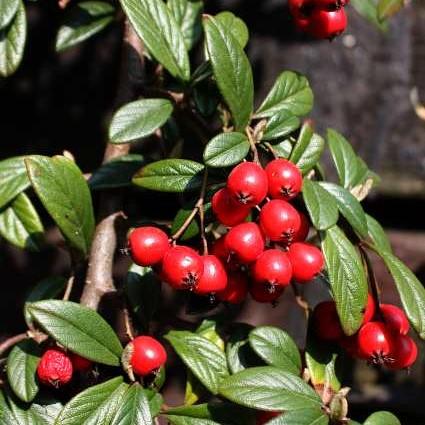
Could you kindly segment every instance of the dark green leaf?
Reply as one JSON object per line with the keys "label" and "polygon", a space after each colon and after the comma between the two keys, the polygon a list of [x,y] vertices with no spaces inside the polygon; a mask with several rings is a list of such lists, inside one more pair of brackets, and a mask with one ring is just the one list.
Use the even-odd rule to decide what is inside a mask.
{"label": "dark green leaf", "polygon": [[280,157],[285,158],[289,158],[290,155],[293,147],[292,144],[289,140],[285,140],[275,145],[273,145],[273,149],[276,154]]}
{"label": "dark green leaf", "polygon": [[38,413],[30,404],[24,403],[17,398],[7,390],[4,390],[4,392],[0,392],[0,425],[47,425],[45,421],[43,421]]}
{"label": "dark green leaf", "polygon": [[187,417],[184,416],[166,415],[167,419],[171,425],[223,425],[218,422],[207,419],[203,419]]}
{"label": "dark green leaf", "polygon": [[268,422],[267,421],[267,425],[328,425],[329,421],[329,417],[320,409],[316,408],[317,409],[305,409],[287,412],[280,416]]}
{"label": "dark green leaf", "polygon": [[253,107],[253,79],[251,67],[248,58],[239,43],[232,34],[230,28],[225,27],[222,23],[210,16],[204,18],[204,26],[206,41],[206,46],[213,69],[214,75],[221,93],[228,106],[231,111],[236,130],[244,130],[250,120]]}
{"label": "dark green leaf", "polygon": [[249,38],[249,31],[246,25],[243,20],[234,15],[233,13],[228,11],[224,11],[216,15],[215,18],[224,28],[228,28],[231,32],[233,36],[239,43],[242,48],[244,48],[248,42]]}
{"label": "dark green leaf", "polygon": [[188,81],[190,77],[190,65],[184,37],[180,28],[171,12],[162,0],[121,0],[122,7],[130,20],[135,30],[146,46],[149,51],[155,59],[159,62],[169,71],[171,75],[184,81]]}
{"label": "dark green leaf", "polygon": [[6,27],[12,20],[16,14],[17,11],[20,3],[19,0],[0,0],[0,30]]}
{"label": "dark green leaf", "polygon": [[359,254],[343,232],[336,225],[326,231],[325,235],[322,241],[322,249],[325,259],[333,297],[335,301],[339,317],[345,334],[352,335],[357,331],[363,320],[363,312],[367,302],[368,286],[365,274]]}
{"label": "dark green leaf", "polygon": [[87,184],[80,170],[74,162],[62,156],[56,156],[52,158],[43,156],[32,156],[25,159],[29,177],[38,196],[46,209],[52,217],[71,246],[79,251],[84,255],[88,253],[94,231],[95,223],[91,195]]}
{"label": "dark green leaf", "polygon": [[221,99],[220,94],[217,88],[212,80],[207,80],[199,83],[194,87],[193,92],[193,99],[195,103],[196,107],[199,111],[204,117],[210,117],[216,111],[218,106]]}
{"label": "dark green leaf", "polygon": [[[179,210],[174,218],[170,232],[172,234],[176,233],[181,227],[185,221],[191,214],[193,209],[193,204],[192,207],[188,208],[185,207]],[[184,241],[193,238],[199,234],[199,226],[196,220],[192,220],[188,227],[179,239]]]}
{"label": "dark green leaf", "polygon": [[385,411],[379,411],[381,412],[376,412],[369,416],[364,423],[364,425],[401,425],[401,424],[397,417],[392,414],[392,413]]}
{"label": "dark green leaf", "polygon": [[299,118],[286,111],[273,115],[268,121],[263,135],[262,140],[271,140],[286,136],[295,130],[300,127],[300,122]]}
{"label": "dark green leaf", "polygon": [[142,99],[127,104],[120,108],[113,117],[109,129],[109,138],[112,143],[128,143],[150,135],[165,123],[171,115],[173,110],[173,105],[168,99]]}
{"label": "dark green leaf", "polygon": [[59,29],[56,40],[56,51],[63,51],[89,38],[93,35],[99,32],[109,24],[113,20],[115,9],[111,4],[101,1],[84,1],[76,4],[69,10],[63,24]]}
{"label": "dark green leaf", "polygon": [[278,328],[270,326],[262,326],[256,328],[250,332],[249,339],[250,344],[255,353],[260,357],[268,364],[288,372],[299,375],[301,371],[301,359],[299,351],[293,339],[285,332]]}
{"label": "dark green leaf", "polygon": [[388,27],[388,22],[382,22],[378,19],[377,4],[375,0],[351,0],[351,4],[358,13],[369,21],[382,31],[387,31]]}
{"label": "dark green leaf", "polygon": [[250,144],[247,138],[244,134],[236,132],[230,132],[228,133],[222,133],[213,138],[207,145],[205,148],[203,156],[205,164],[211,167],[219,168],[231,166],[240,163],[247,155],[250,148]]}
{"label": "dark green leaf", "polygon": [[152,163],[146,166],[138,173],[133,177],[133,183],[144,188],[165,192],[181,192],[194,190],[199,188],[202,183],[202,173],[204,169],[203,165],[194,161],[182,159],[167,159]]}
{"label": "dark green leaf", "polygon": [[314,227],[319,230],[325,230],[336,224],[338,220],[338,206],[332,195],[331,195],[316,182],[310,180],[305,178],[303,182],[303,186],[302,191],[305,204]]}
{"label": "dark green leaf", "polygon": [[24,157],[14,157],[0,161],[0,180],[2,183],[0,186],[0,208],[4,206],[14,199],[19,194],[30,186],[30,182],[28,178],[24,161]]}
{"label": "dark green leaf", "polygon": [[120,358],[122,351],[122,347],[115,333],[108,323],[96,312],[79,304],[73,302],[54,300],[40,301],[28,305],[28,310],[34,320],[54,339],[68,349],[86,358],[99,363],[115,366],[120,365]]}
{"label": "dark green leaf", "polygon": [[377,9],[378,19],[381,21],[391,17],[402,9],[404,5],[404,0],[379,0]]}
{"label": "dark green leaf", "polygon": [[63,405],[58,401],[48,396],[41,396],[39,394],[31,405],[31,409],[35,416],[39,418],[42,425],[54,425],[55,421],[63,407]]}
{"label": "dark green leaf", "polygon": [[280,112],[287,111],[296,116],[300,116],[305,115],[311,111],[313,104],[313,93],[306,78],[300,74],[290,71],[284,71],[277,79],[266,98],[256,112],[256,117],[270,117]]}
{"label": "dark green leaf", "polygon": [[374,218],[366,213],[366,217],[368,229],[368,233],[370,238],[376,247],[383,251],[387,251],[391,253],[392,251],[391,245],[389,240],[383,228],[379,222]]}

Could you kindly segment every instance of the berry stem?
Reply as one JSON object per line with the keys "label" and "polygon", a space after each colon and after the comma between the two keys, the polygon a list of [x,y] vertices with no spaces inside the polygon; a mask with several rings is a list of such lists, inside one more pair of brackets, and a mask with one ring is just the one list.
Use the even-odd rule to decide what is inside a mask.
{"label": "berry stem", "polygon": [[17,335],[16,335],[9,338],[4,341],[0,344],[0,356],[4,354],[7,351],[13,346],[22,341],[29,338],[28,334],[26,333],[22,333]]}
{"label": "berry stem", "polygon": [[258,164],[260,164],[258,152],[256,145],[256,143],[253,136],[252,130],[250,127],[246,127],[246,132],[250,145],[253,156],[253,161]]}
{"label": "berry stem", "polygon": [[278,159],[279,157],[278,155],[271,144],[269,142],[265,142],[262,144],[267,147],[268,151],[272,154],[275,159]]}
{"label": "berry stem", "polygon": [[75,270],[73,266],[71,272],[71,273],[68,279],[66,287],[62,300],[65,301],[69,301],[72,290],[74,285],[75,277]]}
{"label": "berry stem", "polygon": [[310,313],[310,308],[309,304],[300,293],[298,288],[295,282],[291,282],[291,287],[293,291],[295,298],[296,301],[300,308],[304,309],[304,315],[305,313],[306,320],[308,320]]}

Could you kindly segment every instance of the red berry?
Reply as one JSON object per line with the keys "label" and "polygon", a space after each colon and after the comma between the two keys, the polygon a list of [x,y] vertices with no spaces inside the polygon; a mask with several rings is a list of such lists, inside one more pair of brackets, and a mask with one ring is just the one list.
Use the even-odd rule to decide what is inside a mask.
{"label": "red berry", "polygon": [[255,261],[264,250],[264,239],[257,224],[251,222],[247,222],[238,225],[230,229],[225,238],[226,247],[232,255],[234,255],[239,262],[246,264]]}
{"label": "red berry", "polygon": [[135,229],[130,233],[128,242],[131,255],[132,258],[135,263],[142,266],[151,266],[160,263],[169,247],[168,237],[163,231],[155,227],[145,226],[147,227],[140,227]]}
{"label": "red berry", "polygon": [[289,200],[298,195],[301,190],[302,184],[302,175],[298,167],[291,162],[285,159],[276,159],[270,162],[269,162],[265,169],[268,180],[268,192],[272,199],[278,199]]}
{"label": "red berry", "polygon": [[386,325],[392,332],[398,333],[402,335],[406,335],[410,328],[409,322],[403,310],[398,307],[394,305],[388,304],[380,304],[380,310]]}
{"label": "red berry", "polygon": [[267,424],[270,420],[282,414],[280,413],[282,412],[264,411],[258,411],[256,414],[256,425],[263,425]]}
{"label": "red berry", "polygon": [[314,4],[316,8],[323,9],[329,11],[331,11],[336,10],[344,6],[349,1],[343,0],[314,0]]}
{"label": "red berry", "polygon": [[261,228],[266,236],[272,241],[281,242],[289,246],[293,241],[294,235],[299,231],[301,224],[301,219],[299,213],[292,205],[285,201],[281,200],[272,200],[262,207],[259,219]]}
{"label": "red berry", "polygon": [[368,294],[366,307],[364,313],[363,321],[362,323],[363,325],[371,321],[375,313],[375,303],[373,298],[369,292]]}
{"label": "red berry", "polygon": [[310,24],[307,29],[308,34],[319,39],[331,39],[339,35],[346,29],[347,23],[347,17],[344,8],[332,11],[329,11],[321,9],[315,9],[311,15],[310,20]]}
{"label": "red berry", "polygon": [[243,162],[235,167],[228,176],[227,183],[227,187],[231,196],[238,202],[241,204],[249,206],[254,206],[262,202],[266,196],[268,188],[267,185],[267,177],[265,172],[260,165],[252,162]]}
{"label": "red berry", "polygon": [[229,250],[227,249],[224,236],[218,238],[213,244],[211,249],[211,253],[219,258],[225,264],[228,262],[230,254]]}
{"label": "red berry", "polygon": [[275,287],[285,286],[289,285],[292,275],[292,268],[289,260],[287,254],[277,249],[270,249],[265,251],[260,255],[252,266],[251,269],[252,276],[257,286],[261,286],[264,288],[270,293],[274,292]]}
{"label": "red berry", "polygon": [[360,328],[357,339],[359,351],[362,357],[367,358],[371,363],[380,364],[387,363],[390,358],[394,344],[394,339],[391,333],[384,323],[380,322],[369,322]]}
{"label": "red berry", "polygon": [[336,308],[335,301],[326,301],[317,305],[313,313],[314,329],[316,333],[317,337],[323,340],[334,341],[338,340],[344,337],[344,333],[340,323],[339,317]]}
{"label": "red berry", "polygon": [[212,200],[211,206],[213,211],[217,218],[220,223],[226,226],[234,226],[245,221],[251,211],[251,207],[243,205],[235,200],[230,194],[228,188],[222,188],[213,195]]}
{"label": "red berry", "polygon": [[228,280],[226,288],[222,291],[218,292],[216,295],[218,300],[232,304],[238,304],[244,301],[246,297],[248,290],[248,284],[246,275],[240,272],[230,272],[228,275]]}
{"label": "red berry", "polygon": [[131,353],[130,363],[133,371],[136,375],[144,376],[148,375],[162,367],[166,362],[167,358],[167,354],[162,344],[155,339],[149,336],[138,336],[130,343]]}
{"label": "red berry", "polygon": [[81,372],[85,372],[91,369],[93,365],[92,361],[81,356],[75,353],[69,353],[70,358],[73,366],[73,370]]}
{"label": "red berry", "polygon": [[417,346],[413,339],[407,335],[397,335],[394,339],[394,343],[393,350],[391,356],[393,361],[388,363],[387,366],[391,369],[404,369],[410,367],[416,360],[418,352]]}
{"label": "red berry", "polygon": [[344,336],[343,338],[338,341],[341,346],[347,353],[349,355],[354,358],[362,358],[362,356],[360,352],[359,351],[357,338],[357,334],[349,336]]}
{"label": "red berry", "polygon": [[202,257],[204,266],[203,269],[203,273],[194,292],[198,294],[208,294],[213,293],[224,290],[227,284],[227,274],[225,269],[221,261],[214,255],[206,255]]}
{"label": "red berry", "polygon": [[186,246],[176,246],[169,249],[166,253],[163,259],[161,273],[162,279],[176,289],[187,289],[192,290],[196,287],[202,275],[204,264],[200,255],[195,251],[193,249]]}
{"label": "red berry", "polygon": [[40,360],[37,367],[37,375],[40,382],[57,388],[67,383],[71,380],[73,372],[73,366],[70,358],[68,354],[62,350],[57,348],[53,348],[45,351]]}
{"label": "red berry", "polygon": [[306,215],[302,212],[298,212],[299,214],[301,223],[298,232],[295,233],[293,237],[293,242],[304,242],[306,239],[309,233],[310,227],[310,222]]}
{"label": "red berry", "polygon": [[298,242],[291,245],[288,252],[288,256],[292,266],[293,275],[293,279],[300,283],[308,282],[315,278],[322,269],[324,264],[324,260],[322,252],[316,246],[306,243]]}
{"label": "red berry", "polygon": [[277,286],[269,288],[263,284],[254,283],[251,287],[249,291],[252,298],[256,301],[260,303],[270,303],[275,304],[280,296],[284,293],[284,286]]}

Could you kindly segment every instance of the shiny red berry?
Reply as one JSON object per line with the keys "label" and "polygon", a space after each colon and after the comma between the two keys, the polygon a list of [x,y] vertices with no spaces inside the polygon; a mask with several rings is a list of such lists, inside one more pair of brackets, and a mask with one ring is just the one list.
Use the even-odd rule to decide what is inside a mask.
{"label": "shiny red berry", "polygon": [[162,344],[157,340],[149,336],[137,336],[130,344],[130,350],[131,354],[130,361],[131,366],[134,373],[140,376],[146,376],[160,369],[166,362],[167,358],[167,354]]}
{"label": "shiny red berry", "polygon": [[339,340],[344,337],[344,333],[342,328],[340,322],[335,303],[334,301],[326,301],[317,305],[313,313],[314,330],[318,338],[329,341],[334,341]]}
{"label": "shiny red berry", "polygon": [[306,215],[302,212],[298,212],[300,217],[300,222],[301,222],[299,230],[294,234],[293,238],[293,242],[304,242],[306,239],[309,233],[310,227],[310,222]]}
{"label": "shiny red berry", "polygon": [[270,420],[282,414],[281,413],[281,412],[258,411],[256,414],[256,425],[263,425],[267,424]]}
{"label": "shiny red berry", "polygon": [[273,293],[277,287],[285,286],[289,285],[292,275],[292,267],[287,254],[277,249],[268,249],[263,252],[252,265],[251,272],[252,277],[258,286],[263,286],[268,293]]}
{"label": "shiny red berry", "polygon": [[276,159],[268,163],[268,164],[265,168],[268,180],[268,192],[271,198],[276,199],[290,200],[291,199],[298,195],[302,187],[302,175],[298,167],[291,162],[285,159]]}
{"label": "shiny red berry", "polygon": [[203,265],[203,274],[199,280],[194,292],[198,294],[206,294],[215,293],[221,291],[225,289],[227,284],[227,274],[225,269],[222,263],[219,258],[214,255],[205,255],[202,257]]}
{"label": "shiny red berry", "polygon": [[73,372],[73,366],[70,358],[68,354],[62,350],[57,348],[53,348],[45,351],[40,360],[37,367],[37,375],[40,382],[46,385],[49,385],[57,388],[68,383],[71,380]]}
{"label": "shiny red berry", "polygon": [[226,226],[234,226],[245,221],[249,214],[251,210],[251,206],[244,205],[236,201],[230,194],[228,188],[222,188],[213,195],[211,202],[212,209],[218,221],[222,224]]}
{"label": "shiny red berry", "polygon": [[246,275],[241,272],[230,272],[228,275],[228,280],[226,288],[223,291],[217,292],[216,296],[220,301],[227,302],[231,304],[237,304],[242,303],[245,299],[247,295],[248,291],[248,283]]}
{"label": "shiny red berry", "polygon": [[367,358],[371,363],[378,364],[386,363],[391,360],[391,355],[394,344],[394,338],[388,328],[381,322],[368,322],[360,328],[357,338],[358,346],[361,356]]}
{"label": "shiny red berry", "polygon": [[203,273],[204,264],[200,255],[195,251],[193,249],[186,246],[176,246],[169,249],[166,253],[163,259],[161,273],[161,278],[175,289],[187,289],[191,290],[195,289]]}
{"label": "shiny red berry", "polygon": [[273,241],[282,243],[288,246],[293,242],[294,236],[299,230],[301,225],[300,214],[292,205],[285,201],[281,200],[272,200],[262,207],[259,218],[260,226],[266,237]]}
{"label": "shiny red berry", "polygon": [[293,276],[294,280],[300,283],[308,282],[315,278],[322,269],[324,265],[324,258],[322,252],[314,245],[302,242],[296,242],[289,247],[288,256],[292,266]]}
{"label": "shiny red berry", "polygon": [[365,308],[363,320],[362,324],[364,325],[365,324],[372,320],[372,319],[375,314],[375,309],[376,311],[374,299],[370,293],[368,293],[366,308]]}
{"label": "shiny red berry", "polygon": [[145,226],[147,227],[140,227],[135,229],[130,233],[128,242],[131,256],[135,263],[142,266],[152,266],[161,262],[165,254],[169,247],[169,243],[167,235],[161,230],[155,227]]}
{"label": "shiny red berry", "polygon": [[265,172],[261,166],[252,162],[243,162],[235,167],[228,176],[227,183],[227,187],[232,197],[238,202],[243,205],[254,206],[262,202],[266,196],[268,188],[267,183],[267,177]]}
{"label": "shiny red berry", "polygon": [[415,342],[412,338],[407,335],[398,335],[394,337],[394,343],[392,353],[391,352],[392,361],[388,362],[387,365],[390,369],[403,369],[408,368],[413,365],[416,360],[418,352],[417,346]]}
{"label": "shiny red berry", "polygon": [[247,222],[238,225],[230,229],[225,238],[226,247],[232,255],[234,255],[238,261],[244,264],[250,263],[256,260],[260,254],[264,251],[264,239],[257,224],[251,222]]}
{"label": "shiny red berry", "polygon": [[267,303],[276,304],[278,299],[283,294],[285,287],[281,286],[268,287],[263,284],[254,283],[249,290],[251,297],[256,301],[260,303]]}
{"label": "shiny red berry", "polygon": [[346,29],[347,23],[347,17],[344,8],[341,8],[333,11],[329,11],[322,9],[315,9],[310,16],[310,23],[307,29],[308,34],[318,39],[331,39],[341,34]]}
{"label": "shiny red berry", "polygon": [[386,325],[392,332],[398,333],[402,335],[406,335],[409,331],[410,327],[409,322],[403,310],[398,307],[394,305],[388,304],[380,304],[380,310]]}
{"label": "shiny red berry", "polygon": [[333,11],[338,9],[344,6],[349,2],[345,0],[314,0],[314,4],[315,8],[323,9],[329,11]]}
{"label": "shiny red berry", "polygon": [[69,356],[71,360],[73,367],[74,371],[85,372],[89,370],[93,367],[93,363],[92,361],[81,356],[75,353],[70,353]]}

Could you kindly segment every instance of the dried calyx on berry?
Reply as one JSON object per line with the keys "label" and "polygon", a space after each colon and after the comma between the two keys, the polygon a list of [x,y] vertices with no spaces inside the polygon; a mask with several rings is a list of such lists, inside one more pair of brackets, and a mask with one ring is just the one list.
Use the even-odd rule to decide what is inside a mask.
{"label": "dried calyx on berry", "polygon": [[37,376],[40,382],[43,384],[58,388],[68,383],[72,379],[73,371],[73,365],[70,356],[63,350],[59,348],[46,349],[39,362],[37,368]]}

